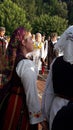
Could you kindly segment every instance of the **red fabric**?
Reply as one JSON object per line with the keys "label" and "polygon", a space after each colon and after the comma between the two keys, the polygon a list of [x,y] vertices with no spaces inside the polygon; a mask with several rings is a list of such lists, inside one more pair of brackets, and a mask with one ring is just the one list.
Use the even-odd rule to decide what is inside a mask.
{"label": "red fabric", "polygon": [[[4,115],[3,129],[1,130],[17,130],[17,126],[19,125],[19,121],[18,123],[19,119],[21,110],[23,102],[22,99],[21,95],[11,94],[8,104],[8,106],[6,110],[5,117]],[[29,125],[28,114],[26,106],[25,105],[24,114],[22,120],[21,126],[20,130],[26,130],[27,127],[27,130],[30,130]]]}
{"label": "red fabric", "polygon": [[45,67],[43,66],[42,66],[42,73],[43,75],[45,71]]}
{"label": "red fabric", "polygon": [[[3,41],[3,44],[7,45],[6,44],[6,42]],[[0,42],[0,45],[2,45],[2,42],[1,40]]]}

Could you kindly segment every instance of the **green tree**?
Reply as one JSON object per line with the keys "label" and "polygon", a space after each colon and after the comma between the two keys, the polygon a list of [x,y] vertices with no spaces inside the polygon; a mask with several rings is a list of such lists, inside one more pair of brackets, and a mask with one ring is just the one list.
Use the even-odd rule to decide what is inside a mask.
{"label": "green tree", "polygon": [[26,12],[26,17],[28,20],[29,22],[30,20],[30,24],[32,22],[34,17],[35,17],[36,13],[36,5],[35,0],[32,0],[32,3],[31,0],[20,0],[22,1],[18,0],[11,0],[14,2],[21,8],[23,8]]}
{"label": "green tree", "polygon": [[35,0],[36,6],[36,16],[40,16],[43,12],[43,1],[41,0]]}
{"label": "green tree", "polygon": [[6,30],[7,34],[8,34],[12,33],[14,29],[20,26],[24,26],[31,29],[31,27],[29,23],[27,22],[26,18],[25,11],[19,7],[14,3],[10,0],[4,0],[4,2],[0,4],[0,19],[1,23],[0,21],[0,26],[5,26],[7,31]]}
{"label": "green tree", "polygon": [[49,3],[51,3],[49,7],[49,11],[51,15],[51,16],[58,15],[60,17],[67,19],[68,15],[67,5],[66,2],[58,2],[57,0],[53,0]]}
{"label": "green tree", "polygon": [[50,25],[51,29],[50,27],[51,30],[49,31],[53,32],[57,32],[58,34],[59,35],[60,35],[64,32],[68,25],[68,20],[65,19],[57,16],[52,16],[54,17],[51,17],[50,21]]}
{"label": "green tree", "polygon": [[73,23],[73,0],[72,0],[68,2],[68,13],[69,23],[67,24],[72,25]]}
{"label": "green tree", "polygon": [[68,16],[68,13],[67,6],[66,2],[58,2],[54,11],[55,11],[54,14],[60,16],[58,17],[66,18],[67,20]]}
{"label": "green tree", "polygon": [[32,3],[30,0],[26,0],[26,2],[24,6],[24,8],[26,11],[26,16],[28,20],[29,22],[30,20],[30,24],[31,23],[36,15],[36,5],[35,0],[32,0]]}
{"label": "green tree", "polygon": [[32,0],[32,3],[31,0],[21,0],[23,1],[17,0],[11,0],[14,2],[20,7],[24,9],[26,12],[26,16],[28,20],[29,22],[30,20],[30,24],[32,22],[35,17],[46,14],[50,14],[51,16],[58,15],[60,17],[67,19],[68,15],[67,6],[66,2],[59,2],[59,0],[47,0],[47,2],[43,2],[43,0]]}
{"label": "green tree", "polygon": [[56,16],[45,15],[41,15],[40,17],[35,18],[32,24],[33,29],[32,32],[34,33],[39,32],[43,34],[44,32],[46,35],[46,36],[50,35],[51,32],[57,32],[59,36],[60,35],[61,35],[65,29],[66,29],[68,25],[68,21],[60,17]]}
{"label": "green tree", "polygon": [[55,6],[58,2],[58,0],[50,0],[48,1],[49,5]]}

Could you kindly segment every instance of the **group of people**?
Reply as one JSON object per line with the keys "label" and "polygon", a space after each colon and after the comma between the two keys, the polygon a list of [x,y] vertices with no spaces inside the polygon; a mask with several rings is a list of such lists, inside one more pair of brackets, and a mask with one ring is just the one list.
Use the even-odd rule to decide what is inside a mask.
{"label": "group of people", "polygon": [[[43,93],[42,102],[42,106],[40,103],[38,96],[37,88],[37,84],[38,68],[33,61],[34,60],[35,62],[35,57],[32,61],[29,57],[29,54],[30,56],[32,52],[36,58],[35,53],[34,46],[38,52],[37,44],[38,46],[38,41],[34,42],[32,38],[32,34],[23,27],[18,27],[20,28],[15,29],[11,37],[5,53],[9,62],[8,63],[10,69],[8,69],[8,75],[9,81],[4,85],[2,89],[0,89],[0,130],[38,130],[38,124],[42,125],[43,130],[58,130],[62,129],[63,130],[73,128],[72,122],[73,116],[73,101],[72,103],[73,97],[73,90],[72,88],[73,82],[73,34],[73,26],[69,26],[65,31],[61,36],[61,37],[57,42],[53,42],[54,46],[53,53],[55,54],[50,64],[49,68],[49,72],[47,77],[45,89]],[[60,48],[63,52],[63,56],[58,56],[57,52],[58,52]],[[41,36],[40,32],[36,34],[36,39],[38,39],[37,36],[38,34],[40,38]],[[39,39],[39,48],[41,48],[42,44]],[[43,59],[43,52],[41,58],[41,62]],[[3,43],[0,43],[0,46],[3,47]],[[51,36],[54,37],[54,34]],[[39,61],[37,61],[38,65]]]}
{"label": "group of people", "polygon": [[[32,59],[38,69],[38,75],[40,71],[42,72],[43,75],[42,66],[43,66],[43,64],[47,64],[45,63],[45,60],[47,56],[48,51],[47,51],[47,45],[46,48],[44,48],[44,41],[43,41],[43,36],[41,35],[41,33],[38,32],[38,33],[35,34],[31,36],[35,36],[35,38],[31,40],[33,40],[33,46],[34,46],[34,50],[32,52],[27,55],[30,57],[30,59]],[[33,38],[33,37],[32,38]]]}
{"label": "group of people", "polygon": [[59,55],[59,51],[54,50],[54,45],[55,45],[57,41],[57,37],[58,37],[56,32],[55,32],[51,33],[51,34],[52,35],[48,36],[47,40],[45,34],[42,35],[41,33],[37,33],[32,35],[33,37],[32,36],[34,43],[33,44],[34,46],[34,50],[30,53],[28,55],[29,58],[32,59],[38,69],[38,74],[41,70],[41,74],[45,75],[44,74],[45,69],[45,65],[48,71],[50,67],[50,65],[53,59]]}

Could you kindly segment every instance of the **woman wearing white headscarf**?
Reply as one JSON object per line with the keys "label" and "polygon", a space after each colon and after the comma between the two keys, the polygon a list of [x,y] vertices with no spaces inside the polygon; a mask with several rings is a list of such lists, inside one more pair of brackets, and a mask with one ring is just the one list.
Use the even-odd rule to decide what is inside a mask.
{"label": "woman wearing white headscarf", "polygon": [[55,59],[53,61],[50,67],[50,70],[47,78],[45,91],[44,92],[42,102],[42,106],[44,118],[46,119],[49,124],[50,130],[51,130],[52,126],[53,120],[57,113],[62,107],[66,105],[71,101],[73,100],[73,26],[71,26],[62,34],[61,38],[60,38],[55,46],[55,49],[61,49],[63,52],[63,56],[58,57]]}

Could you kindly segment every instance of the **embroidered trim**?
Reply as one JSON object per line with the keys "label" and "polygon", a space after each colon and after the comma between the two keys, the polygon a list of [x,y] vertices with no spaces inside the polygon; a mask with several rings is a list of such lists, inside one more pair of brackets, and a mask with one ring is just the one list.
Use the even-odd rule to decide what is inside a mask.
{"label": "embroidered trim", "polygon": [[35,113],[29,112],[29,114],[30,116],[38,118],[41,116],[41,111],[40,111],[37,113],[33,112]]}

